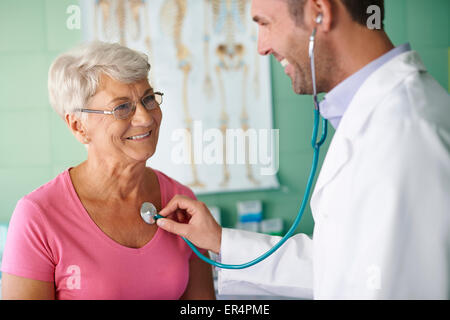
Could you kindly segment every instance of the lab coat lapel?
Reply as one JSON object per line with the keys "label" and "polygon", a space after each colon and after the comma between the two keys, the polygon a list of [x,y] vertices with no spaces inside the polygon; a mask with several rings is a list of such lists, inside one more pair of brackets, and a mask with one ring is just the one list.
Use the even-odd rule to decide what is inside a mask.
{"label": "lab coat lapel", "polygon": [[311,199],[311,208],[314,216],[321,197],[320,196],[323,190],[339,173],[344,166],[348,163],[351,158],[353,146],[353,142],[357,136],[361,134],[366,125],[370,115],[376,106],[380,104],[389,92],[409,75],[413,72],[422,71],[426,70],[418,54],[414,51],[410,51],[394,58],[377,70],[368,78],[358,91],[350,104],[341,121],[339,127],[334,136],[327,153]]}
{"label": "lab coat lapel", "polygon": [[319,200],[319,196],[323,188],[330,182],[331,182],[348,161],[351,156],[351,146],[350,141],[343,136],[339,130],[337,130],[334,136],[329,148],[320,172],[311,200],[311,208],[314,210],[316,204]]}

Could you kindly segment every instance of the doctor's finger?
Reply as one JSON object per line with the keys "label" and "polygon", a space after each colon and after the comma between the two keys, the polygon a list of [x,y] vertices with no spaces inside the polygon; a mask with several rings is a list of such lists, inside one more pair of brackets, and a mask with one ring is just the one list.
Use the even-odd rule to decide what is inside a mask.
{"label": "doctor's finger", "polygon": [[187,214],[185,210],[183,210],[179,209],[175,211],[174,216],[176,217],[175,220],[176,221],[180,223],[188,223],[191,217],[189,214]]}
{"label": "doctor's finger", "polygon": [[170,219],[165,218],[161,218],[157,220],[157,225],[161,228],[171,233],[173,233],[183,237],[187,237],[190,226],[188,224],[178,223]]}
{"label": "doctor's finger", "polygon": [[192,199],[186,196],[182,195],[175,195],[168,203],[159,213],[160,215],[165,217],[174,212],[175,212],[180,209],[185,211],[190,215],[194,214],[195,211],[198,206],[198,201]]}

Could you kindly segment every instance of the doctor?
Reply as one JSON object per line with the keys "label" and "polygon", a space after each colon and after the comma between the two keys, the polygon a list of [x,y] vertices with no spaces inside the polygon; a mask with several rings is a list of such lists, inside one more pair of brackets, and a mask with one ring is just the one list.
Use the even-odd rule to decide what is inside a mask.
{"label": "doctor", "polygon": [[[336,129],[311,199],[311,207],[315,223],[313,239],[301,234],[293,236],[274,254],[259,264],[243,270],[219,270],[219,294],[263,294],[328,299],[448,299],[450,290],[450,99],[448,94],[427,72],[418,54],[406,44],[395,48],[384,31],[367,28],[368,5],[377,5],[384,16],[383,0],[252,0],[252,17],[259,27],[258,50],[261,55],[272,55],[285,66],[285,71],[292,81],[293,90],[298,94],[312,94],[312,85],[308,54],[308,41],[313,28],[317,28],[315,56],[318,92],[328,92],[320,105],[321,113]],[[188,224],[179,224],[170,219],[159,219],[157,223],[161,228],[185,237],[198,246],[219,253],[223,263],[241,263],[249,261],[272,247],[280,238],[245,231],[222,228],[217,225],[204,204],[181,196],[176,196],[160,213],[163,217],[181,210],[191,216]],[[323,18],[319,24],[316,18],[320,14]]]}

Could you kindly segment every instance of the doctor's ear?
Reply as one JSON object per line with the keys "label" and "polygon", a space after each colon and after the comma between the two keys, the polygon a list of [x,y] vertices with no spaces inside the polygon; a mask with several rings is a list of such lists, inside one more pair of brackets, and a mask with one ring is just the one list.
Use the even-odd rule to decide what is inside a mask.
{"label": "doctor's ear", "polygon": [[315,22],[318,24],[321,24],[322,23],[323,15],[322,13],[319,13],[316,18]]}
{"label": "doctor's ear", "polygon": [[308,2],[310,12],[311,12],[310,18],[312,19],[314,27],[316,27],[322,31],[327,32],[331,30],[331,24],[333,17],[332,4],[330,0],[313,0]]}
{"label": "doctor's ear", "polygon": [[83,122],[79,115],[78,116],[72,113],[66,113],[64,119],[67,125],[74,135],[80,142],[84,144],[88,144],[90,141],[87,131]]}

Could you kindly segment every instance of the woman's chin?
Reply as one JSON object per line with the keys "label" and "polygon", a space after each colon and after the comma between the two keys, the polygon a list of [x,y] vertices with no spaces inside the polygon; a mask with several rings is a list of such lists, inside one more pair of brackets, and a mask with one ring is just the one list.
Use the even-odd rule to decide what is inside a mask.
{"label": "woman's chin", "polygon": [[146,161],[154,155],[155,151],[155,147],[153,146],[142,147],[136,148],[125,146],[123,146],[121,151],[122,157],[123,157],[127,158],[133,162],[135,161],[138,162],[144,162]]}
{"label": "woman's chin", "polygon": [[153,150],[153,152],[141,153],[135,153],[130,155],[130,157],[139,162],[145,162],[153,156],[154,152]]}

